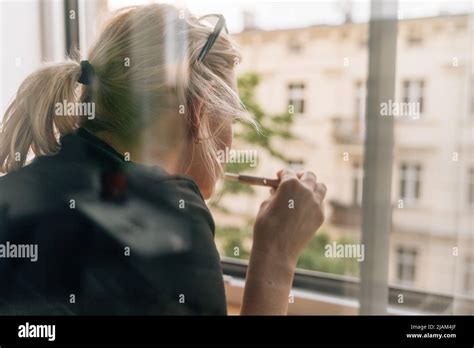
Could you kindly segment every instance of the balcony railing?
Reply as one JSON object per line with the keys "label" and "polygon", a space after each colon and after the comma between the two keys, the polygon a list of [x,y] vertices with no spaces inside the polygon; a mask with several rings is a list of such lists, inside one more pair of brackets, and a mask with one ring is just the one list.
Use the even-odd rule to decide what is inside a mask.
{"label": "balcony railing", "polygon": [[[292,292],[295,296],[295,302],[289,306],[289,314],[349,315],[358,314],[359,302],[360,280],[357,278],[301,269],[297,269],[294,279]],[[398,285],[389,285],[387,313],[392,315],[423,314],[437,314],[450,315],[454,314],[465,315],[471,314],[474,308],[474,297],[456,296],[428,291],[424,291],[409,287]],[[241,304],[247,268],[247,261],[223,257],[221,262],[226,281],[227,302],[233,313],[237,314]],[[403,301],[400,301],[401,295],[403,295]]]}
{"label": "balcony railing", "polygon": [[329,202],[333,210],[331,218],[331,224],[341,227],[361,227],[361,206],[354,204],[346,204],[333,200]]}
{"label": "balcony railing", "polygon": [[331,118],[332,122],[332,134],[333,138],[337,143],[342,144],[362,144],[364,139],[364,122],[359,118],[354,117],[350,118],[346,117],[335,116]]}

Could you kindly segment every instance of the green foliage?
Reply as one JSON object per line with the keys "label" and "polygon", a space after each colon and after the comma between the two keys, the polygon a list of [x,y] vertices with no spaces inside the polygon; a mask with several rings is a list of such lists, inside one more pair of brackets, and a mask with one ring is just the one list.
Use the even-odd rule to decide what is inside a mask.
{"label": "green foliage", "polygon": [[[216,227],[216,240],[222,242],[222,252],[224,256],[232,257],[235,258],[248,259],[250,255],[250,250],[244,246],[244,239],[251,239],[251,230],[248,225],[244,230],[238,227],[232,226],[226,226],[222,227]],[[237,249],[238,253],[236,253],[236,247]]]}
{"label": "green foliage", "polygon": [[253,115],[260,127],[260,132],[256,132],[253,126],[247,123],[240,122],[241,127],[236,128],[235,138],[244,140],[247,144],[255,145],[271,154],[272,156],[280,159],[286,161],[287,159],[284,154],[276,149],[272,144],[272,140],[276,138],[290,139],[294,138],[293,134],[289,131],[293,121],[293,115],[288,112],[274,115],[267,115],[255,100],[255,93],[259,83],[259,77],[254,73],[248,73],[238,78],[238,83],[239,93],[242,101],[247,110]]}
{"label": "green foliage", "polygon": [[[255,100],[255,93],[259,83],[259,77],[252,72],[241,76],[238,80],[239,93],[242,101],[247,110],[253,115],[260,127],[259,132],[250,124],[238,120],[234,128],[234,135],[237,141],[251,146],[260,152],[265,151],[273,157],[286,162],[288,158],[271,144],[274,139],[293,139],[294,135],[290,131],[294,116],[287,112],[275,115],[270,115],[264,112]],[[331,243],[330,238],[326,233],[320,231],[300,256],[298,263],[299,268],[314,270],[331,273],[356,275],[358,271],[358,262],[354,259],[341,259],[324,257],[325,245]],[[252,236],[253,219],[243,227],[231,226],[216,227],[216,240],[221,246],[222,255],[235,258],[248,259],[250,254],[249,246]],[[223,208],[219,203],[223,195],[244,194],[254,194],[254,189],[250,186],[231,181],[224,181],[222,188],[216,193],[211,205],[227,215],[233,213]],[[253,170],[247,163],[228,163],[225,167],[225,171],[236,173],[243,173]],[[349,238],[341,238],[337,243],[356,243]]]}
{"label": "green foliage", "polygon": [[[247,73],[238,78],[238,89],[241,100],[246,109],[254,118],[258,124],[260,129],[257,131],[253,125],[243,121],[237,120],[234,129],[234,135],[235,139],[253,147],[259,152],[264,151],[268,153],[273,157],[285,162],[288,160],[283,153],[279,151],[272,145],[272,141],[277,138],[286,139],[290,139],[295,138],[290,131],[294,116],[287,112],[274,115],[270,115],[264,112],[262,108],[257,104],[255,97],[256,90],[260,81],[258,76],[254,73]],[[219,202],[224,195],[231,194],[252,194],[256,191],[250,186],[231,181],[225,181],[219,191],[215,193],[213,201],[209,204],[225,212],[224,208],[220,206]],[[251,171],[255,168],[250,167],[247,163],[227,163],[224,168],[225,172],[242,173]]]}
{"label": "green foliage", "polygon": [[[329,236],[324,231],[320,231],[312,240],[300,256],[296,267],[300,268],[343,275],[351,275],[355,276],[358,275],[359,269],[358,261],[353,258],[331,258],[325,257],[325,245],[332,243]],[[336,241],[339,244],[354,244],[358,242],[355,238],[343,237]]]}

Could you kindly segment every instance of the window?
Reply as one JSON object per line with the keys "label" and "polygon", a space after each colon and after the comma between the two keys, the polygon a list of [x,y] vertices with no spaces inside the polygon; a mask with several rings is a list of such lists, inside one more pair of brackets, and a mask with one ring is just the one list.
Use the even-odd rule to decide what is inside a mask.
{"label": "window", "polygon": [[404,81],[403,86],[403,103],[414,104],[418,109],[420,114],[422,114],[424,110],[424,95],[423,97],[424,89],[424,81],[420,80],[411,80],[407,81]]}
{"label": "window", "polygon": [[301,53],[303,46],[299,41],[294,38],[291,38],[288,43],[288,49],[290,53],[297,54]]}
{"label": "window", "polygon": [[292,106],[293,108],[293,112],[297,114],[301,114],[304,113],[305,109],[304,92],[305,87],[303,83],[299,83],[295,84],[289,84],[288,89],[289,94],[289,98],[288,105]]}
{"label": "window", "polygon": [[423,41],[423,37],[421,28],[418,26],[411,26],[407,28],[407,32],[406,41],[408,46],[411,47],[418,46],[422,45]]}
{"label": "window", "polygon": [[400,167],[400,192],[399,197],[408,205],[412,205],[416,203],[420,197],[421,177],[421,165],[417,164],[415,165],[403,163]]}
{"label": "window", "polygon": [[[448,183],[458,183],[443,176],[447,171],[440,172],[438,179],[447,185],[438,185],[436,180],[429,180],[428,168],[450,165],[441,154],[444,149],[459,145],[457,139],[435,138],[446,128],[455,135],[466,122],[458,122],[460,117],[474,117],[474,89],[465,90],[471,71],[461,71],[414,63],[426,61],[437,52],[433,47],[448,47],[454,57],[470,47],[462,37],[473,37],[467,32],[454,34],[451,16],[438,15],[436,20],[419,17],[398,22],[400,37],[395,58],[387,54],[378,71],[382,74],[384,67],[396,67],[395,81],[383,75],[376,85],[365,74],[368,56],[368,28],[357,21],[351,24],[343,43],[336,34],[347,29],[338,25],[318,26],[318,18],[307,22],[298,16],[294,23],[288,23],[288,31],[277,28],[279,20],[268,23],[257,22],[264,14],[282,18],[278,13],[290,13],[281,9],[296,9],[297,13],[308,14],[321,12],[321,3],[312,2],[313,11],[288,0],[265,9],[256,9],[255,14],[242,19],[241,5],[235,3],[232,8],[216,3],[209,7],[190,2],[190,11],[196,14],[221,13],[228,19],[229,30],[242,48],[243,59],[237,72],[238,78],[245,78],[249,70],[258,76],[258,93],[250,87],[252,79],[244,80],[244,88],[239,90],[247,106],[271,132],[259,139],[257,134],[240,132],[234,147],[246,146],[259,151],[258,165],[253,175],[271,176],[286,163],[292,168],[313,170],[328,187],[328,206],[326,222],[299,259],[298,267],[303,269],[295,278],[295,287],[352,297],[352,282],[338,279],[339,275],[359,277],[359,268],[370,262],[359,263],[355,258],[325,257],[325,247],[331,243],[357,245],[365,232],[361,231],[362,202],[363,158],[366,150],[377,151],[388,145],[382,142],[377,149],[361,141],[365,132],[366,91],[383,86],[397,86],[400,93],[399,101],[417,103],[419,111],[444,110],[437,124],[418,123],[415,127],[393,124],[397,134],[392,149],[398,156],[402,153],[402,163],[390,163],[397,190],[391,193],[402,198],[406,207],[423,199],[423,209],[401,209],[393,205],[389,252],[371,258],[377,264],[389,263],[392,267],[389,283],[417,284],[417,289],[404,290],[405,304],[390,300],[390,306],[409,310],[423,310],[446,314],[442,306],[448,295],[454,297],[451,288],[451,272],[441,273],[438,266],[445,256],[438,252],[441,243],[448,248],[458,244],[458,235],[439,241],[431,228],[435,219],[443,219],[461,226],[464,215],[459,213],[458,207],[474,206],[474,170],[471,163],[458,163],[454,176],[464,178],[460,194],[449,194],[456,191]],[[260,204],[269,192],[264,188],[243,186],[238,190],[231,181],[219,205],[210,205],[216,222],[216,243],[222,256],[242,265],[244,278],[246,263],[251,249],[253,220]],[[461,268],[460,288],[473,292],[472,260],[470,266]],[[328,121],[335,116],[340,118],[344,137],[326,137]],[[403,141],[419,134],[423,139],[431,138],[437,145],[429,144],[433,156],[425,156],[427,143],[411,144],[408,150]],[[104,6],[114,10],[135,3],[149,4],[150,0],[108,0]],[[342,65],[347,54],[351,63],[343,67],[343,74],[329,68],[324,59]],[[378,183],[392,188],[391,180],[378,176],[368,183],[369,189]],[[292,106],[298,117],[278,114],[282,103]],[[424,45],[424,34],[439,22],[438,34],[429,37],[430,45]],[[378,38],[371,36],[371,47],[376,48],[388,37],[386,32]],[[337,279],[341,288],[328,287],[325,273],[331,273],[331,279]],[[441,201],[430,200],[428,194],[433,190],[443,191]],[[444,236],[452,235],[452,228],[447,223],[435,226],[444,231]],[[458,105],[467,105],[473,111],[466,114],[456,112]],[[450,94],[442,94],[445,80],[450,80]],[[249,167],[239,164],[230,169],[243,173]],[[423,283],[416,267],[423,260]],[[317,104],[310,92],[318,84]],[[304,309],[310,314],[320,314],[321,308]],[[284,55],[275,55],[276,44],[284,50]],[[275,149],[282,157],[266,155],[267,147],[271,155]],[[375,189],[373,199],[384,198]],[[233,263],[226,274],[233,275]],[[376,127],[370,127],[370,139]],[[412,244],[398,248],[409,240]],[[466,64],[472,63],[472,58],[466,58]],[[379,162],[374,165],[380,173]],[[470,159],[469,151],[463,158]],[[375,233],[384,232],[374,227]],[[433,293],[444,293],[439,298]],[[12,84],[9,78],[4,85]],[[348,46],[355,52],[347,52]],[[240,27],[239,19],[245,20]]]}
{"label": "window", "polygon": [[399,247],[397,250],[397,259],[396,278],[399,283],[407,285],[412,285],[415,281],[416,272],[416,268],[417,250],[413,248],[403,247]]}
{"label": "window", "polygon": [[353,191],[352,199],[353,205],[357,206],[361,206],[362,204],[362,199],[363,177],[363,169],[362,169],[360,164],[358,163],[354,163],[352,170],[352,185]]}
{"label": "window", "polygon": [[407,38],[407,42],[408,46],[414,47],[412,46],[418,46],[422,44],[423,42],[423,37],[422,39],[421,35],[417,35],[410,34]]}
{"label": "window", "polygon": [[290,159],[288,162],[288,166],[295,171],[300,171],[304,170],[304,161],[300,159]]}
{"label": "window", "polygon": [[465,264],[464,281],[464,291],[469,295],[474,295],[474,258],[472,257],[467,257],[466,260]]}
{"label": "window", "polygon": [[364,133],[365,127],[365,114],[366,92],[366,87],[365,82],[357,81],[355,87],[355,120],[354,131],[358,133]]}
{"label": "window", "polygon": [[468,174],[468,189],[467,187],[468,193],[468,203],[470,207],[474,207],[474,168],[470,168]]}

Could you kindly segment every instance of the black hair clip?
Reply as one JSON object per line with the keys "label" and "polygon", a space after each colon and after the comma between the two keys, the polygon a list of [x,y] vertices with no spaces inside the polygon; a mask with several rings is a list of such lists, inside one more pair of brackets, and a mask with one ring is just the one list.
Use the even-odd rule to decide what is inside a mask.
{"label": "black hair clip", "polygon": [[87,61],[89,60],[84,60],[80,62],[81,68],[81,74],[78,80],[79,83],[86,85],[90,85],[92,81],[95,76],[95,70],[93,66]]}

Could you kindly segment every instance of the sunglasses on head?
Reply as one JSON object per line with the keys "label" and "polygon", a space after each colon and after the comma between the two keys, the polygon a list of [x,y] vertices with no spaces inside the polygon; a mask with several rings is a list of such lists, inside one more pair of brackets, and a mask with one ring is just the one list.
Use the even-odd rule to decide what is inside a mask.
{"label": "sunglasses on head", "polygon": [[215,23],[213,32],[209,36],[205,44],[197,57],[196,62],[202,62],[206,56],[209,51],[212,47],[223,29],[228,33],[228,30],[226,26],[226,22],[224,16],[219,14],[211,14],[198,18],[199,21],[205,20],[212,24],[213,22]]}

